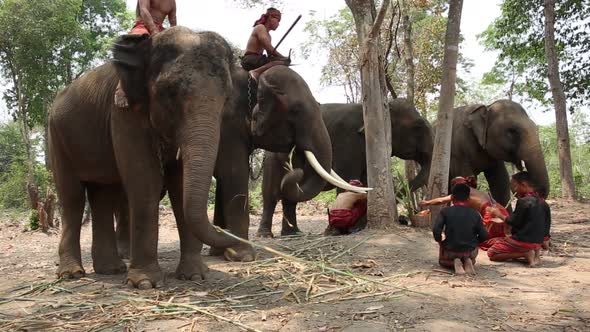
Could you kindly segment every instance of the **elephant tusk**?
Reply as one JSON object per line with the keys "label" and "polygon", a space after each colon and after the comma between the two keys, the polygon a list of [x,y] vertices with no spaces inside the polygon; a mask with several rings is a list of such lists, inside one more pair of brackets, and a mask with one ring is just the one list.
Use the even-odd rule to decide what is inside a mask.
{"label": "elephant tusk", "polygon": [[308,151],[304,151],[304,154],[314,170],[324,179],[333,185],[346,190],[359,193],[366,193],[366,191],[372,190],[372,188],[358,187],[349,184],[333,177],[321,166],[317,159],[312,152]]}
{"label": "elephant tusk", "polygon": [[347,183],[347,181],[346,181],[339,176],[332,168],[330,174],[330,175],[338,180],[342,181],[343,182]]}
{"label": "elephant tusk", "polygon": [[177,151],[176,158],[176,160],[180,160],[179,159],[181,155],[181,151],[180,146]]}

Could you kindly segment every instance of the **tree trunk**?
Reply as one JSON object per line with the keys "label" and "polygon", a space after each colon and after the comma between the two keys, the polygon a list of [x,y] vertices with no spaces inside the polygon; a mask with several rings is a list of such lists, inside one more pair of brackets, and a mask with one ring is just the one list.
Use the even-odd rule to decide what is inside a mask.
{"label": "tree trunk", "polygon": [[403,12],[402,24],[404,32],[404,58],[406,66],[407,72],[406,82],[407,88],[407,98],[414,106],[415,67],[413,61],[414,56],[411,36],[412,32],[412,28],[410,20],[409,11],[409,7],[408,0],[404,0],[402,4]]}
{"label": "tree trunk", "polygon": [[26,185],[29,198],[29,205],[31,209],[36,210],[39,202],[39,196],[38,189],[35,182],[34,175],[34,158],[32,150],[32,145],[30,137],[30,132],[28,122],[27,111],[20,81],[15,79],[16,85],[16,91],[18,106],[18,113],[20,121],[20,127],[21,133],[25,147],[26,160],[27,164],[27,180]]}
{"label": "tree trunk", "polygon": [[370,0],[346,0],[346,4],[350,8],[354,18],[360,47],[361,57],[360,67],[361,71],[363,113],[365,128],[368,186],[375,188],[368,194],[368,226],[374,228],[386,228],[392,225],[397,218],[397,212],[393,182],[390,170],[390,151],[387,150],[385,125],[385,107],[383,71],[383,65],[380,61],[379,46],[379,31],[386,11],[390,4],[389,0],[384,0],[378,16],[374,20],[374,2]]}
{"label": "tree trunk", "polygon": [[[443,69],[441,87],[441,92],[437,117],[437,125],[431,169],[428,185],[429,198],[439,197],[447,195],[448,191],[452,130],[454,98],[456,86],[456,67],[458,55],[458,46],[460,34],[460,25],[463,0],[451,0],[449,10],[446,34],[445,39],[445,50],[443,64]],[[435,218],[442,207],[433,206],[431,215]]]}
{"label": "tree trunk", "polygon": [[559,66],[556,49],[554,33],[555,15],[555,0],[544,0],[545,30],[545,50],[548,67],[548,79],[550,84],[556,115],[557,140],[558,144],[562,197],[570,200],[575,199],[575,190],[572,167],[566,107],[566,98],[560,81]]}
{"label": "tree trunk", "polygon": [[[409,14],[410,9],[409,0],[404,0],[402,3],[402,27],[404,31],[404,57],[406,68],[406,88],[407,86],[406,99],[414,106],[415,74],[415,68],[413,60],[414,56],[412,42],[412,27]],[[407,181],[409,181],[415,177],[417,173],[417,163],[411,160],[405,160],[405,173]],[[411,215],[416,211],[416,192],[410,192],[408,193],[412,211],[407,212]]]}

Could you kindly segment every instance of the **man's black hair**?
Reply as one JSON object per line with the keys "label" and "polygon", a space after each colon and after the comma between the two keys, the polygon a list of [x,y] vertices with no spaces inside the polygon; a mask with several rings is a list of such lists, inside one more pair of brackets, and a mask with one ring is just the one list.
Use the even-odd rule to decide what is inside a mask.
{"label": "man's black hair", "polygon": [[520,171],[522,172],[515,173],[512,177],[514,180],[520,183],[526,183],[533,187],[536,187],[536,185],[532,177],[529,172],[525,171]]}
{"label": "man's black hair", "polygon": [[470,187],[463,183],[459,183],[452,187],[451,194],[452,192],[452,197],[454,201],[459,201],[463,202],[468,200],[470,195]]}

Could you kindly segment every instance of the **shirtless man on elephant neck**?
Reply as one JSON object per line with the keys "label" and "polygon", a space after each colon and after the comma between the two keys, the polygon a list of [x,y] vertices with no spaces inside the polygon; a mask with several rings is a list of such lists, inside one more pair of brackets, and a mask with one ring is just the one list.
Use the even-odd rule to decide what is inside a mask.
{"label": "shirtless man on elephant neck", "polygon": [[[139,35],[148,34],[152,36],[164,30],[163,23],[164,19],[167,17],[171,28],[172,27],[177,25],[176,14],[176,5],[175,0],[138,0],[136,11],[136,21],[134,27],[130,30],[129,34],[137,34]],[[125,108],[129,107],[127,98],[119,80],[115,94],[115,105],[120,108]]]}
{"label": "shirtless man on elephant neck", "polygon": [[[451,187],[461,183],[467,184],[470,188],[470,194],[467,202],[469,206],[481,214],[488,236],[487,240],[479,243],[479,247],[483,250],[489,249],[493,242],[492,238],[500,237],[504,237],[507,231],[506,226],[501,219],[497,218],[491,213],[491,209],[494,208],[504,215],[509,216],[508,212],[502,205],[498,203],[487,193],[477,190],[477,183],[474,176],[469,176],[467,177],[456,177],[451,180]],[[452,195],[445,196],[419,202],[420,207],[432,205],[447,204],[452,201]]]}

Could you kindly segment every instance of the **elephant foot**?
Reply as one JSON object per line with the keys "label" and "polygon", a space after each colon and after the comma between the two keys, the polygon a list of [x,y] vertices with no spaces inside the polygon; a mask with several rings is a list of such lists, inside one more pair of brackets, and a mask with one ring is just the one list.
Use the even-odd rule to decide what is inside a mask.
{"label": "elephant foot", "polygon": [[285,236],[300,235],[304,233],[297,228],[299,227],[289,227],[287,228],[283,227],[281,231],[281,236]]}
{"label": "elephant foot", "polygon": [[257,234],[258,237],[267,238],[273,238],[274,236],[270,228],[267,228],[259,227]]}
{"label": "elephant foot", "polygon": [[58,278],[69,279],[77,279],[85,276],[85,271],[81,265],[77,263],[69,264],[63,264],[61,262],[56,272]]}
{"label": "elephant foot", "polygon": [[183,256],[180,261],[175,273],[176,278],[180,280],[189,280],[194,281],[201,280],[205,280],[206,273],[210,270],[204,262],[203,262],[200,254],[194,254],[189,257]]}
{"label": "elephant foot", "polygon": [[129,259],[130,257],[130,246],[129,242],[126,242],[124,243],[121,242],[117,244],[118,254],[120,258],[125,259]]}
{"label": "elephant foot", "polygon": [[157,264],[155,266],[141,269],[137,268],[130,268],[127,275],[127,285],[131,288],[136,288],[144,290],[159,287],[163,285],[163,275],[161,270]]}
{"label": "elephant foot", "polygon": [[225,249],[224,256],[226,260],[236,262],[248,262],[256,260],[256,254],[253,248],[249,245],[239,245],[234,247],[228,248]]}
{"label": "elephant foot", "polygon": [[117,258],[109,261],[105,260],[94,260],[93,264],[94,270],[97,274],[110,275],[119,274],[123,273],[127,271],[127,266],[119,257],[115,257]]}

